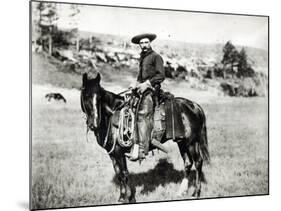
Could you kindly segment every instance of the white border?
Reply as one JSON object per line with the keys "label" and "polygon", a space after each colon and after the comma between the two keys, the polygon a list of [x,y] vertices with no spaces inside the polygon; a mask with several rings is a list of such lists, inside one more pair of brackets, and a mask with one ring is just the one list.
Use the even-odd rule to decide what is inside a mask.
{"label": "white border", "polygon": [[[29,4],[27,0],[19,0],[17,1],[3,1],[1,4],[1,57],[1,96],[1,107],[0,112],[1,124],[0,155],[1,171],[0,188],[1,210],[11,210],[15,211],[28,209],[28,190],[29,171],[28,166],[29,110],[29,72],[28,68],[29,64],[28,43],[29,42],[28,31],[29,24],[28,19],[29,12],[28,7]],[[231,1],[217,0],[208,1],[198,0],[194,1],[172,0],[153,1],[145,0],[140,1],[134,0],[68,0],[68,2],[77,2],[93,4],[100,4],[162,8],[216,12],[257,14],[270,16],[270,51],[271,55],[270,78],[270,95],[271,101],[270,105],[271,117],[270,125],[271,129],[270,138],[270,196],[204,200],[193,201],[146,204],[127,206],[85,208],[71,209],[66,210],[99,210],[112,209],[125,211],[134,209],[139,210],[147,209],[150,210],[182,209],[191,210],[226,210],[230,211],[235,210],[265,210],[272,209],[279,206],[280,190],[280,167],[279,158],[281,146],[278,137],[279,121],[281,105],[278,96],[280,96],[278,82],[281,70],[280,65],[280,41],[281,37],[280,32],[280,8],[277,1],[261,0],[262,1],[240,0]]]}

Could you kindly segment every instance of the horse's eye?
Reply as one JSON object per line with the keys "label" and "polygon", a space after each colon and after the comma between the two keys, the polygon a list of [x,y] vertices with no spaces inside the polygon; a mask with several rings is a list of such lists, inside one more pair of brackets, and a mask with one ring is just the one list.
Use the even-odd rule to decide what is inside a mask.
{"label": "horse's eye", "polygon": [[84,96],[86,98],[90,98],[91,97],[91,93],[85,93]]}

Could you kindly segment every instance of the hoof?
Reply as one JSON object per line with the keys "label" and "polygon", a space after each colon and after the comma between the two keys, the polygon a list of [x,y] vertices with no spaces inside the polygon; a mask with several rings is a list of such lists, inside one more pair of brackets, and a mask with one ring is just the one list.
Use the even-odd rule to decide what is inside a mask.
{"label": "hoof", "polygon": [[198,191],[195,190],[192,195],[192,197],[196,198],[200,198],[200,192],[202,191],[198,190]]}
{"label": "hoof", "polygon": [[129,203],[136,203],[136,201],[135,197],[134,197],[130,199]]}
{"label": "hoof", "polygon": [[118,200],[119,203],[129,203],[129,200],[124,197],[120,197]]}

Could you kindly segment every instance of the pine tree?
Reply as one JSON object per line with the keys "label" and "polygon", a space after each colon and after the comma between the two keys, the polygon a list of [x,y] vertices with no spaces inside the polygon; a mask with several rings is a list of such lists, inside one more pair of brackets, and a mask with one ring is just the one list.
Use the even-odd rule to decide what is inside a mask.
{"label": "pine tree", "polygon": [[231,42],[232,41],[228,41],[223,48],[223,56],[222,63],[224,66],[225,68],[228,65],[230,65],[231,69],[231,72],[234,72],[233,69],[235,63],[238,63],[239,59],[239,54],[235,47]]}
{"label": "pine tree", "polygon": [[[40,37],[39,39],[43,41],[47,38],[48,40],[48,50],[49,54],[52,54],[52,50],[53,46],[52,36],[54,29],[56,26],[56,22],[58,19],[58,15],[56,9],[56,5],[55,3],[39,2],[38,2],[36,7],[39,12],[38,20],[37,22],[39,30]],[[44,47],[44,41],[42,44],[43,44]]]}
{"label": "pine tree", "polygon": [[238,70],[238,74],[237,72],[238,77],[239,77],[243,76],[242,77],[246,75],[246,72],[248,68],[247,56],[246,52],[244,48],[243,47],[239,53],[239,59]]}

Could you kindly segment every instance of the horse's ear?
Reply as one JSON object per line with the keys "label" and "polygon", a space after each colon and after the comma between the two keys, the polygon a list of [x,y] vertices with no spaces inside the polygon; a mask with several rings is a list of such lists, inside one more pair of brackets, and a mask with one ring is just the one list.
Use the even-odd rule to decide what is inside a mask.
{"label": "horse's ear", "polygon": [[85,86],[88,79],[87,78],[87,73],[84,73],[82,79],[82,85]]}
{"label": "horse's ear", "polygon": [[98,72],[95,80],[96,80],[99,85],[101,78],[101,77],[99,72]]}

